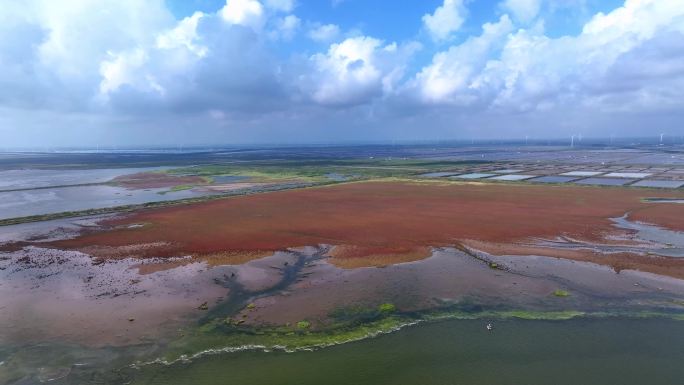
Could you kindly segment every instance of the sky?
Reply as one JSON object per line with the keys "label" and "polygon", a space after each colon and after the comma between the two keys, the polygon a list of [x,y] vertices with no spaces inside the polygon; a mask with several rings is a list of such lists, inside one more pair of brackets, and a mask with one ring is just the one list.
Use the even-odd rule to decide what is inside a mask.
{"label": "sky", "polygon": [[0,0],[0,148],[20,147],[272,144],[455,140],[503,138],[558,138],[581,134],[586,137],[684,135],[684,0],[141,0]]}

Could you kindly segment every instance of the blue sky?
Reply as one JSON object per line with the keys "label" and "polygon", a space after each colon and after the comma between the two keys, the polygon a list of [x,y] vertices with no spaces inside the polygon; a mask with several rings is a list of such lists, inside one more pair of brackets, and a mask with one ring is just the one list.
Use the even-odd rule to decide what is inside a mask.
{"label": "blue sky", "polygon": [[[334,23],[347,30],[359,29],[370,35],[399,40],[414,39],[421,29],[422,22],[419,16],[433,11],[444,2],[440,0],[400,0],[396,1],[380,0],[297,0],[295,4],[295,12],[301,19],[323,23]],[[580,31],[583,24],[597,12],[608,12],[622,5],[623,1],[613,0],[571,1],[557,2],[556,10],[546,9],[546,20],[549,25],[549,34],[555,36],[566,34],[574,34]],[[473,32],[478,31],[482,24],[506,11],[499,6],[500,1],[492,0],[474,0],[467,2],[469,15],[464,29]],[[224,0],[167,0],[168,7],[177,18],[191,16],[195,11],[216,12],[226,4]]]}
{"label": "blue sky", "polygon": [[100,0],[24,1],[0,0],[0,132],[4,146],[142,145],[324,142],[538,137],[651,135],[655,131],[680,136],[684,107],[684,5],[681,0],[430,0],[416,1],[342,0]]}

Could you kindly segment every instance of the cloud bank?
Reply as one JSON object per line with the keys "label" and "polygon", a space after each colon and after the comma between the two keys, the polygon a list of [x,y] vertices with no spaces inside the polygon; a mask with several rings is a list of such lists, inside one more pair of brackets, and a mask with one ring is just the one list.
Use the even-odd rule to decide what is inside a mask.
{"label": "cloud bank", "polygon": [[[497,17],[466,33],[462,28],[470,14],[467,1],[445,0],[438,8],[415,18],[424,24],[410,41],[394,41],[391,37],[366,35],[359,31],[343,31],[338,25],[300,19],[297,2],[285,0],[229,0],[216,12],[197,12],[178,21],[161,0],[43,1],[0,1],[0,132],[9,144],[26,145],[40,137],[56,144],[89,143],[89,136],[133,143],[152,143],[165,131],[162,141],[224,142],[373,140],[382,139],[429,139],[480,136],[514,136],[526,133],[548,137],[578,132],[604,134],[647,134],[657,127],[660,132],[681,132],[680,124],[684,109],[684,8],[679,0],[629,0],[614,10],[593,15],[576,34],[551,37],[546,30],[544,4],[536,0],[507,0],[499,3]],[[188,127],[193,127],[195,138],[188,138]]]}

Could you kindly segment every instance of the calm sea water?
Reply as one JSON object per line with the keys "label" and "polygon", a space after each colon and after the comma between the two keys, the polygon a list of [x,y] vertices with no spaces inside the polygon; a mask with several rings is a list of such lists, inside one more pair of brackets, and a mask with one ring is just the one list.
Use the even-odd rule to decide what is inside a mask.
{"label": "calm sea water", "polygon": [[684,322],[660,319],[577,319],[568,321],[536,321],[510,320],[494,322],[494,330],[490,332],[485,329],[486,321],[452,321],[409,328],[390,335],[312,352],[286,353],[248,352],[208,356],[191,363],[148,367],[128,373],[134,377],[132,384],[272,385],[279,384],[315,385],[358,384],[388,385],[525,384],[622,384],[684,384]]}

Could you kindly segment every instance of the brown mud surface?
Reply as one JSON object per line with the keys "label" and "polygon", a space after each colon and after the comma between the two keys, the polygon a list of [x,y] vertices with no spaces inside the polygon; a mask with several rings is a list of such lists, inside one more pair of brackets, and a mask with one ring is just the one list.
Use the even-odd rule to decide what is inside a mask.
{"label": "brown mud surface", "polygon": [[172,187],[182,185],[202,185],[208,183],[205,179],[199,176],[176,176],[158,172],[144,172],[120,176],[111,181],[122,187],[130,189],[136,189],[159,188]]}
{"label": "brown mud surface", "polygon": [[137,212],[129,216],[102,221],[105,231],[87,231],[76,238],[51,242],[46,246],[81,251],[103,258],[120,258],[124,249],[129,257],[158,257],[232,255],[259,255],[289,248],[323,244],[337,246],[330,261],[342,267],[376,266],[416,260],[429,256],[428,247],[445,247],[470,243],[493,254],[535,254],[590,261],[620,269],[633,269],[684,278],[684,258],[654,257],[644,253],[610,254],[589,251],[559,252],[548,247],[516,248],[519,244],[528,245],[538,239],[552,239],[563,236],[584,241],[605,243],[612,237],[629,237],[629,231],[616,228],[610,219],[630,213],[630,218],[678,231],[684,230],[684,205],[673,203],[646,203],[643,198],[683,198],[682,192],[638,189],[497,184],[441,184],[398,182],[366,182],[261,194]]}
{"label": "brown mud surface", "polygon": [[219,269],[208,269],[205,263],[186,263],[154,273],[147,271],[143,275],[139,270],[155,268],[155,261],[140,265],[138,260],[119,260],[95,264],[89,256],[80,253],[29,247],[19,252],[0,254],[0,345],[32,343],[54,341],[99,346],[122,346],[170,338],[178,335],[178,329],[201,317],[204,313],[197,309],[204,301],[212,305],[226,296],[226,289],[213,283],[213,279],[221,279],[223,272]]}

